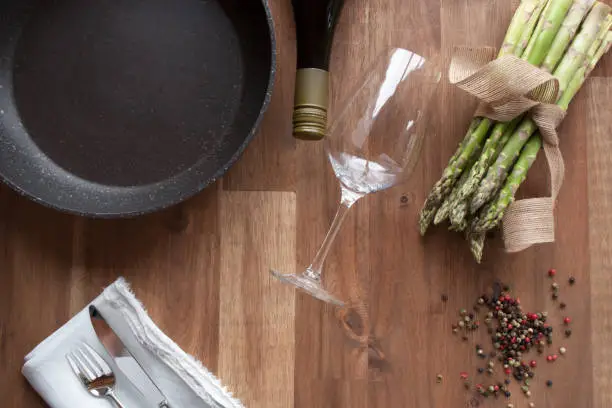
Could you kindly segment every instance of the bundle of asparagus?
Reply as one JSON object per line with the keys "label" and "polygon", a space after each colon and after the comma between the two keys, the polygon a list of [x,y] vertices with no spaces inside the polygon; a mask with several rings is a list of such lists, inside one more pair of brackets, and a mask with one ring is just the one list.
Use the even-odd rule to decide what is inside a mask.
{"label": "bundle of asparagus", "polygon": [[[420,216],[420,234],[425,234],[431,223],[439,224],[448,219],[452,230],[465,232],[475,258],[481,260],[486,234],[490,230],[498,226],[544,143],[536,125],[528,114],[520,116],[509,122],[498,123],[486,118],[475,118],[456,152],[450,160],[439,181],[435,184],[426,200]],[[560,91],[557,103],[563,110],[567,110],[571,101],[601,58],[608,52],[612,44],[612,8],[594,0],[522,0],[511,22],[498,57],[514,55],[553,75],[558,79]]]}

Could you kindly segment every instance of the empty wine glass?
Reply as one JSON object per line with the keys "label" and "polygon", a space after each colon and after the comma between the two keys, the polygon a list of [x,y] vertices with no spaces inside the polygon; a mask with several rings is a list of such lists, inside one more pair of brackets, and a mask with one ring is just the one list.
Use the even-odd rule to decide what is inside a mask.
{"label": "empty wine glass", "polygon": [[441,78],[438,63],[405,49],[395,48],[377,58],[375,65],[367,71],[335,120],[325,141],[325,151],[341,187],[341,199],[339,207],[330,229],[321,247],[310,266],[302,274],[284,274],[271,270],[272,275],[284,282],[291,284],[317,298],[334,305],[342,307],[344,303],[324,289],[321,282],[323,264],[333,242],[350,208],[365,195],[390,188],[411,174],[418,159],[425,134],[423,127],[427,120],[427,111]]}

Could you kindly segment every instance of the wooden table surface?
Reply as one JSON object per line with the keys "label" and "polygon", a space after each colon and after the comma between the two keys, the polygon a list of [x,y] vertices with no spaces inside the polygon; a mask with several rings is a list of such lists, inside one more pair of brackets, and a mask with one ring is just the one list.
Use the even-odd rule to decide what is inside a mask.
{"label": "wooden table surface", "polygon": [[[612,95],[612,59],[608,56],[574,102],[559,132],[568,172],[557,209],[557,243],[535,247],[515,255],[504,255],[500,240],[489,245],[483,265],[475,265],[461,237],[438,228],[422,240],[416,229],[417,211],[467,126],[476,101],[445,83],[419,166],[410,182],[360,201],[347,221],[326,264],[325,279],[337,294],[348,296],[348,289],[358,281],[367,297],[370,330],[387,357],[385,363],[369,357],[368,350],[346,339],[333,309],[272,280],[267,272],[271,266],[290,273],[307,266],[324,236],[338,201],[338,189],[320,143],[296,142],[290,135],[295,53],[295,37],[289,0],[271,0],[278,38],[279,68],[274,96],[260,132],[237,165],[221,181],[189,201],[168,211],[132,220],[88,220],[55,212],[24,199],[5,187],[0,188],[0,395],[3,407],[33,408],[45,405],[20,375],[23,356],[119,276],[125,276],[160,327],[186,350],[201,359],[249,407],[281,408],[294,407],[424,407],[441,408],[470,406],[471,395],[461,388],[460,371],[476,372],[475,338],[464,344],[449,330],[459,308],[468,305],[497,278],[510,283],[528,310],[549,310],[552,322],[559,322],[563,313],[550,301],[547,269],[557,268],[575,335],[554,345],[566,345],[569,354],[553,365],[541,362],[531,398],[539,408],[612,407],[612,233],[612,115],[609,108]],[[335,103],[345,97],[360,72],[385,46],[395,45],[423,52],[441,52],[447,60],[454,45],[499,46],[515,5],[509,0],[349,0],[338,28],[332,62]],[[546,193],[547,167],[540,160],[522,191],[525,196]],[[516,407],[526,407],[528,402],[517,389],[512,398]],[[506,406],[502,400],[482,402],[481,407]],[[578,278],[574,288],[566,289],[569,274]],[[542,385],[548,378],[554,381],[553,389]],[[443,384],[436,384],[436,374],[444,375]],[[450,298],[446,304],[440,300],[443,293]]]}

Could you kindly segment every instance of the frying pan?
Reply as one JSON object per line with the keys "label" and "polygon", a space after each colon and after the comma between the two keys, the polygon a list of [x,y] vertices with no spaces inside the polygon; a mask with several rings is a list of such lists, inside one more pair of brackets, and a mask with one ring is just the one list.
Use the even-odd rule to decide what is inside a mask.
{"label": "frying pan", "polygon": [[275,70],[275,42],[271,17],[266,0],[7,0],[0,3],[0,176],[12,188],[42,204],[67,212],[96,217],[125,217],[151,212],[180,202],[200,191],[221,176],[238,158],[254,134],[269,101]]}

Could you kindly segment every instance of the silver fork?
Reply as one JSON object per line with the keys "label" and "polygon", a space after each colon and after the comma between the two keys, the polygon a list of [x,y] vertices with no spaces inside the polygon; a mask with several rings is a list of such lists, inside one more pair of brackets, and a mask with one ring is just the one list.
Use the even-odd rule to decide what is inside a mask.
{"label": "silver fork", "polygon": [[100,355],[88,345],[83,343],[82,346],[67,354],[66,358],[69,364],[76,375],[81,381],[90,394],[99,398],[107,398],[113,401],[118,408],[126,408],[119,400],[115,394],[114,389],[116,382],[116,378],[110,367]]}

